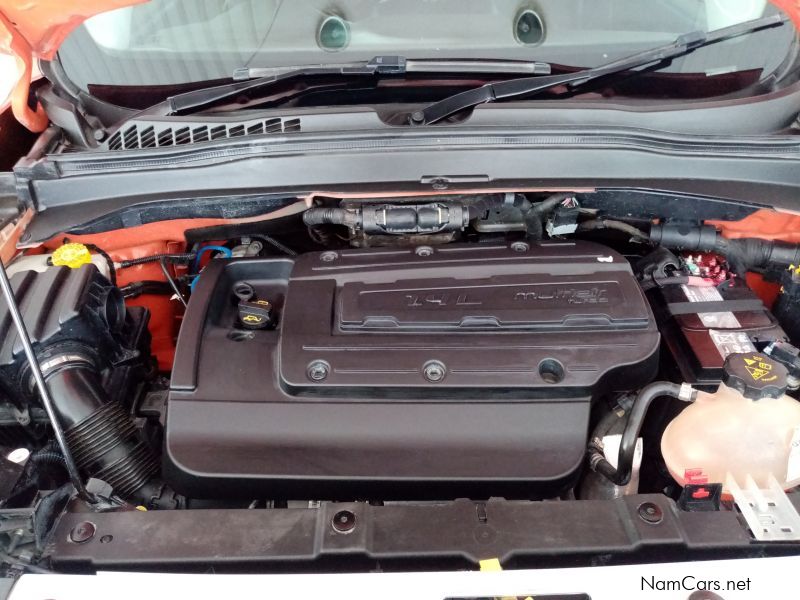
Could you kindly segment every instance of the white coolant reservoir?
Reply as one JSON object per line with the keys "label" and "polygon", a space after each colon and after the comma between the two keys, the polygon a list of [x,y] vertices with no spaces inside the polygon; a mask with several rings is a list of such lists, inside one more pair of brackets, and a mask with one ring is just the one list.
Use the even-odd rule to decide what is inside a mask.
{"label": "white coolant reservoir", "polygon": [[729,473],[737,481],[745,481],[749,474],[759,487],[768,488],[770,474],[786,489],[800,484],[800,402],[786,395],[787,370],[781,364],[760,353],[731,354],[725,361],[723,382],[715,394],[699,393],[695,402],[682,411],[667,427],[661,441],[662,453],[671,474],[681,485],[694,482],[725,483]]}

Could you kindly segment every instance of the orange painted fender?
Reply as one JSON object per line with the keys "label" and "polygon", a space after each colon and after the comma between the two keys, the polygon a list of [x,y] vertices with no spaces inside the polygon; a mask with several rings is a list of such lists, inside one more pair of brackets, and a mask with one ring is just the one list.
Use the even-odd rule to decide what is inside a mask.
{"label": "orange painted fender", "polygon": [[0,51],[17,57],[17,82],[11,94],[11,106],[16,119],[31,131],[41,132],[48,126],[48,118],[40,105],[33,108],[29,105],[29,94],[34,58],[52,59],[61,44],[71,31],[88,18],[99,13],[143,2],[147,0],[3,0],[0,6]]}

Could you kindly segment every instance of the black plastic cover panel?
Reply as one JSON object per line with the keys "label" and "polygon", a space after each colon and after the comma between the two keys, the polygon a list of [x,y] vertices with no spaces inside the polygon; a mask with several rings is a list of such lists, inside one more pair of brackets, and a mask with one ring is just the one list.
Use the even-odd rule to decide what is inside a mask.
{"label": "black plastic cover panel", "polygon": [[[212,262],[198,283],[181,330],[168,407],[165,470],[175,486],[195,496],[261,494],[267,497],[454,497],[460,494],[537,496],[553,493],[569,482],[584,457],[591,399],[602,391],[635,389],[654,376],[659,338],[650,309],[625,259],[602,245],[569,242],[528,246],[480,245],[408,249],[347,250],[303,255],[295,259],[249,259]],[[259,299],[269,300],[279,313],[277,330],[239,331],[232,288],[242,281],[253,286]]]}
{"label": "black plastic cover panel", "polygon": [[[64,267],[52,267],[41,273],[31,270],[17,272],[10,281],[35,352],[41,361],[61,352],[77,353],[92,359],[99,370],[109,368],[119,374],[138,367],[149,360],[150,339],[146,329],[149,313],[142,308],[134,307],[126,310],[121,293],[91,264],[75,269]],[[26,401],[38,402],[38,396],[32,386],[30,373],[22,342],[18,335],[6,303],[0,303],[0,396],[18,403]],[[126,397],[127,388],[122,385],[121,375],[107,378],[107,386],[112,397]]]}

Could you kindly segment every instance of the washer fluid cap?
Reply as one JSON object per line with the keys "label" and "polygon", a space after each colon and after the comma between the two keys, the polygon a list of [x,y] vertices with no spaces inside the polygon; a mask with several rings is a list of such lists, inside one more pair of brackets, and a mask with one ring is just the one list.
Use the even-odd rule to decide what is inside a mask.
{"label": "washer fluid cap", "polygon": [[55,266],[66,266],[70,268],[75,269],[92,262],[91,254],[89,250],[85,245],[78,243],[69,243],[63,245],[54,251],[52,255],[52,264]]}

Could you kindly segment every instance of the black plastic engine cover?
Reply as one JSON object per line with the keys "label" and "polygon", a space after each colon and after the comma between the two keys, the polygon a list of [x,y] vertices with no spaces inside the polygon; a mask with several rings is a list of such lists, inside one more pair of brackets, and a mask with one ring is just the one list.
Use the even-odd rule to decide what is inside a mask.
{"label": "black plastic engine cover", "polygon": [[[588,243],[548,243],[534,246],[478,245],[415,249],[348,250],[304,255],[296,259],[248,259],[213,262],[204,272],[191,299],[180,334],[168,405],[165,470],[175,488],[194,496],[244,495],[274,498],[410,498],[502,495],[536,497],[555,493],[569,483],[584,458],[591,399],[602,391],[635,389],[655,376],[659,336],[650,310],[626,260],[606,247]],[[259,299],[269,300],[278,312],[277,330],[245,331],[238,329],[233,287],[242,281],[253,285]]]}
{"label": "black plastic engine cover", "polygon": [[[40,361],[46,361],[49,357],[67,352],[77,353],[92,359],[95,367],[102,374],[105,388],[112,400],[127,401],[132,391],[131,381],[141,380],[150,368],[150,336],[147,329],[149,311],[139,307],[126,308],[121,293],[91,264],[75,269],[64,267],[52,267],[41,273],[34,271],[22,271],[11,277],[11,284],[35,351]],[[5,302],[0,302],[0,387],[3,396],[21,407],[30,401],[38,402],[24,350]]]}

